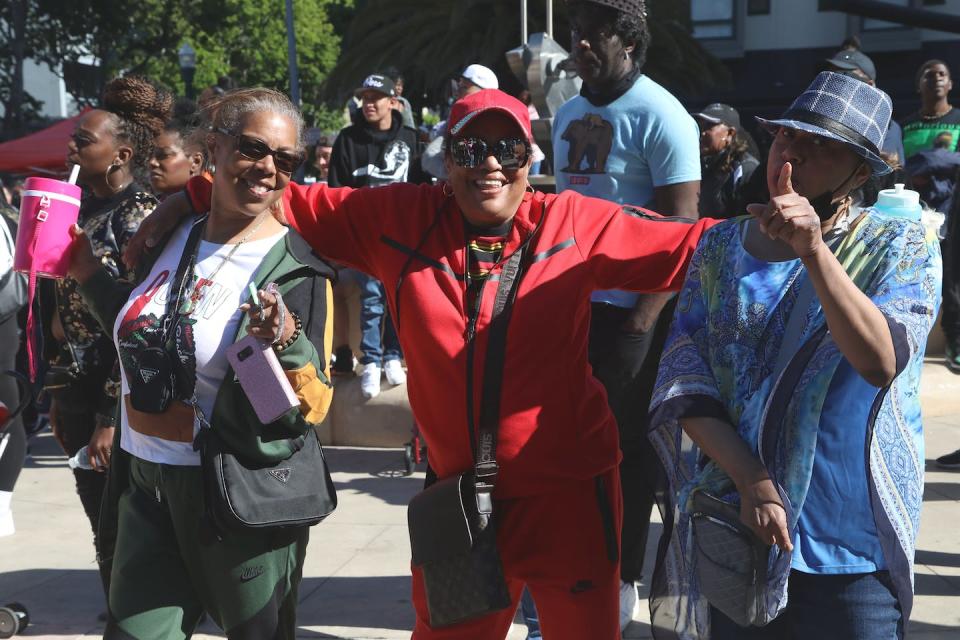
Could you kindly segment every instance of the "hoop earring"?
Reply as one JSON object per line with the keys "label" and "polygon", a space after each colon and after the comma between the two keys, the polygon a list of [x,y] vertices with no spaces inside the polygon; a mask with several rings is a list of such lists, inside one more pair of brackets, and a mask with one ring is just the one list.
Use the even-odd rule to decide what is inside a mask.
{"label": "hoop earring", "polygon": [[532,194],[536,194],[536,191],[532,185],[528,182],[527,183],[525,189],[527,191]]}
{"label": "hoop earring", "polygon": [[442,182],[442,192],[444,196],[449,197],[453,196],[453,191],[451,187],[448,182]]}
{"label": "hoop earring", "polygon": [[114,162],[108,168],[105,173],[105,180],[108,186],[113,193],[117,193],[123,188],[123,184],[121,179],[121,185],[115,188],[111,181],[111,175],[122,167],[120,165]]}

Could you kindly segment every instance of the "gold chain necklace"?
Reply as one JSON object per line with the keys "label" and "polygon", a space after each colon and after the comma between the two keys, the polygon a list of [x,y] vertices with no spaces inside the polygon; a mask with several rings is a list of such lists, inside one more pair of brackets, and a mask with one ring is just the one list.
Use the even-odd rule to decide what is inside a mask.
{"label": "gold chain necklace", "polygon": [[[244,235],[238,242],[233,245],[227,255],[223,257],[221,261],[212,273],[203,279],[212,283],[219,272],[230,260],[242,244],[248,241],[259,229],[270,215],[270,212],[265,212],[260,219],[249,232]],[[190,296],[189,303],[189,307],[185,314],[191,313],[193,309],[199,302],[202,296],[199,277]]]}

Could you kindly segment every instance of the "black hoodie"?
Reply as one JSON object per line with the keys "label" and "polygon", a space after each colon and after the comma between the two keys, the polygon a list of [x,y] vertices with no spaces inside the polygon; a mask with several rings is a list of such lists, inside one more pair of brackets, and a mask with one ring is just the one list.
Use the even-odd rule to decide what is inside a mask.
{"label": "black hoodie", "polygon": [[396,182],[423,182],[427,180],[419,164],[422,149],[417,130],[402,125],[402,116],[398,110],[392,110],[391,129],[385,131],[373,130],[360,115],[355,123],[341,131],[333,145],[328,178],[328,184],[333,187],[351,187],[380,186]]}

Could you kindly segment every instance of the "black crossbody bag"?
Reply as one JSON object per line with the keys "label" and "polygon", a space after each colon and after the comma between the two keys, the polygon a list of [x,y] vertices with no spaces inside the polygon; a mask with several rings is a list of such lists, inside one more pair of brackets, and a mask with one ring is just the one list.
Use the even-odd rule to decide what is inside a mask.
{"label": "black crossbody bag", "polygon": [[[505,358],[507,331],[520,280],[525,267],[523,259],[526,245],[522,245],[506,262],[501,273],[493,309],[483,381],[479,428],[475,434],[471,408],[468,422],[475,463],[472,470],[438,481],[413,498],[408,509],[408,521],[413,563],[423,574],[431,627],[440,628],[482,616],[512,606],[496,541],[496,525],[492,495],[498,471],[496,453],[502,379]],[[468,371],[468,399],[472,398],[473,335],[467,345]]]}
{"label": "black crossbody bag", "polygon": [[[235,454],[208,422],[196,402],[195,381],[180,365],[178,351],[174,341],[184,296],[192,279],[205,218],[195,222],[185,245],[173,284],[178,288],[168,301],[161,347],[143,347],[138,354],[141,371],[145,365],[162,372],[152,376],[153,384],[143,385],[141,397],[144,402],[155,402],[147,408],[140,408],[132,401],[135,386],[131,383],[131,402],[141,410],[162,413],[176,397],[190,397],[201,427],[194,442],[194,449],[200,452],[205,508],[204,519],[205,533],[220,538],[229,533],[268,528],[311,526],[317,524],[334,511],[337,505],[336,491],[316,432],[312,427],[303,435],[286,439],[291,453],[283,460],[265,463],[252,462]],[[239,384],[228,376],[224,384]]]}

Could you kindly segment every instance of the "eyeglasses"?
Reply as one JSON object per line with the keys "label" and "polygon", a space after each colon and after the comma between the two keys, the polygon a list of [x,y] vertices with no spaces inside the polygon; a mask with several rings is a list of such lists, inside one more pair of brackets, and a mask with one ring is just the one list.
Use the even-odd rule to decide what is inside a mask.
{"label": "eyeglasses", "polygon": [[570,19],[570,25],[572,42],[577,43],[583,40],[590,42],[601,42],[607,40],[613,36],[615,32],[611,24],[596,16],[588,15],[578,15]]}
{"label": "eyeglasses", "polygon": [[530,155],[530,150],[528,142],[522,138],[510,137],[501,139],[491,145],[481,138],[477,137],[466,137],[457,139],[451,144],[451,152],[454,163],[463,168],[475,168],[483,164],[489,156],[493,155],[503,169],[517,169],[525,165]]}
{"label": "eyeglasses", "polygon": [[290,151],[274,150],[261,140],[242,134],[235,134],[220,127],[216,131],[233,138],[236,143],[236,150],[247,159],[258,161],[269,155],[273,157],[275,166],[278,171],[289,175],[296,171],[304,159],[303,153]]}

